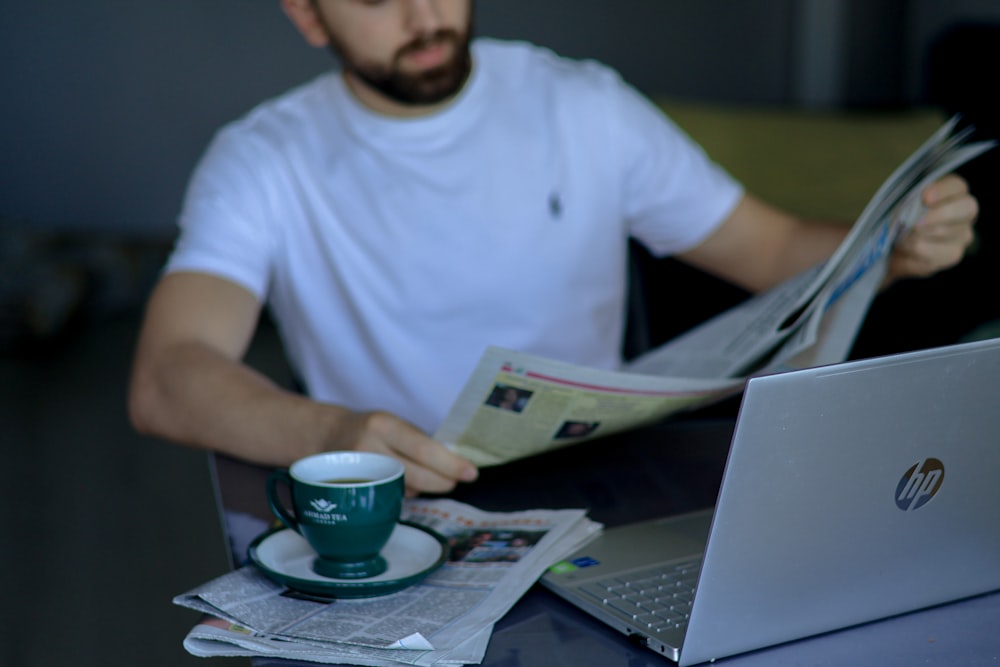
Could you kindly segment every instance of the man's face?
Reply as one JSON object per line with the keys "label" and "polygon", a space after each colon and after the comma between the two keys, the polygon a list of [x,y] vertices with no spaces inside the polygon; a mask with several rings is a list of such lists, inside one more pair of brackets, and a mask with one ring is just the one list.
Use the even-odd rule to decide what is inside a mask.
{"label": "man's face", "polygon": [[347,74],[391,102],[408,107],[430,106],[444,101],[458,92],[468,77],[471,67],[469,48],[472,21],[471,0],[316,0],[316,11],[328,38],[328,45],[340,59]]}

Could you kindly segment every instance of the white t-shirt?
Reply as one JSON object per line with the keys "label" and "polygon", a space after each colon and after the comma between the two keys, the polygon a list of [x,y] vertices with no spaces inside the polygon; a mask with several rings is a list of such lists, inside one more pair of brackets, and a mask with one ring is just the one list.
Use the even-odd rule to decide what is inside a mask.
{"label": "white t-shirt", "polygon": [[687,250],[706,238],[734,206],[743,190],[655,108],[604,65],[566,60],[533,45],[479,39],[473,44],[474,71],[455,102],[433,116],[402,120],[376,115],[359,104],[336,72],[328,74],[259,107],[219,132],[192,177],[181,219],[181,234],[166,270],[206,272],[236,282],[267,303],[283,337],[290,362],[313,398],[361,410],[388,409],[431,433],[438,426],[488,344],[601,368],[618,367],[624,326],[628,236],[635,236],[660,255]]}

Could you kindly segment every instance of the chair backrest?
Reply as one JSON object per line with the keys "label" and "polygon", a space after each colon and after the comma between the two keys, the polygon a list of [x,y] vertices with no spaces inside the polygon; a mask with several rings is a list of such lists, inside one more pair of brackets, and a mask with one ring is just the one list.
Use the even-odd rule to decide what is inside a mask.
{"label": "chair backrest", "polygon": [[629,248],[629,289],[625,338],[622,352],[625,359],[630,359],[665,342],[748,298],[749,292],[671,257],[656,257],[637,241],[631,240]]}
{"label": "chair backrest", "polygon": [[275,520],[268,506],[265,494],[265,482],[272,469],[251,464],[214,452],[207,452],[207,460],[226,548],[230,561],[235,569],[247,561],[247,549],[254,538],[275,525]]}

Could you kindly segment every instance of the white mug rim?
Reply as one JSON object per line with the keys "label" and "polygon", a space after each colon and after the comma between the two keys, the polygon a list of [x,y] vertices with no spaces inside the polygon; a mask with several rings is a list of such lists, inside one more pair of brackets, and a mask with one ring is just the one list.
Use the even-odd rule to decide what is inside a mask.
{"label": "white mug rim", "polygon": [[[403,476],[405,468],[401,462],[389,456],[373,452],[331,451],[308,456],[294,462],[289,468],[289,475],[297,482],[317,487],[332,488],[358,488],[385,484],[393,482]],[[359,472],[335,472],[309,473],[305,470],[324,463],[343,466],[362,466]],[[327,477],[332,474],[347,477],[375,477],[368,482],[330,483],[318,478]]]}

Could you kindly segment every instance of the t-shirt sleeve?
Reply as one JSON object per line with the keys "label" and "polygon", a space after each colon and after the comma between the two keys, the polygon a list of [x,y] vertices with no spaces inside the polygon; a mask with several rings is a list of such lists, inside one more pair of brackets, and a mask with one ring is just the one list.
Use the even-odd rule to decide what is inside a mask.
{"label": "t-shirt sleeve", "polygon": [[691,249],[709,236],[733,209],[743,194],[743,186],[706,155],[705,151],[650,101],[621,80],[616,78],[618,92],[615,96],[618,142],[623,170],[623,204],[630,234],[658,255],[676,254]]}
{"label": "t-shirt sleeve", "polygon": [[259,148],[245,138],[239,140],[225,128],[213,140],[196,167],[189,182],[179,220],[180,234],[165,268],[166,273],[188,271],[211,274],[234,282],[248,289],[263,302],[266,296],[270,275],[272,242],[267,233],[268,208],[266,177],[260,173],[260,165],[268,164],[264,156],[254,155]]}

